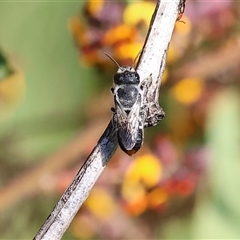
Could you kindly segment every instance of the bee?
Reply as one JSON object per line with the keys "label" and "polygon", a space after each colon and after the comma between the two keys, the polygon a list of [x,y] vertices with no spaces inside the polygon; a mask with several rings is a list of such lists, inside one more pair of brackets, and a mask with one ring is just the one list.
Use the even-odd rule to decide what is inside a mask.
{"label": "bee", "polygon": [[144,101],[144,91],[143,84],[140,83],[140,77],[136,70],[132,67],[128,66],[120,66],[112,57],[105,53],[118,67],[117,73],[113,75],[114,86],[111,90],[113,94],[115,107],[110,109],[113,111],[113,120],[116,127],[118,141],[119,145],[124,152],[131,156],[138,151],[141,147],[143,143],[144,137],[144,124],[145,120]]}

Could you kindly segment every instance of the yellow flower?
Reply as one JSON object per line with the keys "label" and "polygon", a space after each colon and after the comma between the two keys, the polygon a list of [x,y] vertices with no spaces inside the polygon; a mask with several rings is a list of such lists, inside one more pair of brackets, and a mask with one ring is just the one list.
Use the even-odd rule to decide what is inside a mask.
{"label": "yellow flower", "polygon": [[1,120],[4,120],[8,118],[13,112],[17,106],[21,103],[25,96],[26,90],[26,86],[25,77],[23,73],[19,70],[15,68],[13,73],[12,73],[8,76],[0,81],[0,107],[1,105],[0,112],[0,116]]}
{"label": "yellow flower", "polygon": [[137,158],[136,159],[129,168],[126,174],[126,176],[123,182],[122,192],[123,196],[127,201],[131,201],[133,199],[139,198],[146,194],[146,188],[150,188],[156,185],[159,181],[161,176],[162,168],[159,159],[154,156],[155,155],[150,154],[146,154]]}
{"label": "yellow flower", "polygon": [[123,19],[123,21],[127,24],[133,25],[137,25],[138,23],[143,21],[144,22],[148,25],[149,25],[151,17],[154,11],[155,7],[155,3],[151,2],[141,1],[137,1],[129,4],[126,8],[124,12]]}
{"label": "yellow flower", "polygon": [[128,202],[137,201],[135,200],[143,198],[146,193],[146,191],[143,185],[139,182],[133,180],[132,182],[130,178],[126,178],[124,181],[122,188],[122,194],[125,200]]}
{"label": "yellow flower", "polygon": [[88,0],[88,11],[93,15],[94,15],[101,11],[103,7],[104,3],[104,0]]}
{"label": "yellow flower", "polygon": [[0,84],[1,101],[4,100],[4,101],[8,106],[13,105],[14,105],[20,101],[21,100],[22,100],[25,95],[25,92],[26,88],[24,76],[22,72],[18,71],[16,71],[1,81]]}
{"label": "yellow flower", "polygon": [[192,29],[192,25],[190,21],[186,16],[187,15],[183,15],[183,16],[180,21],[176,22],[175,27],[175,32],[176,30],[178,34],[186,35],[186,34],[190,33],[191,29]]}
{"label": "yellow flower", "polygon": [[97,216],[98,217],[103,219],[107,219],[111,217],[115,210],[115,204],[112,198],[111,197],[104,189],[100,188],[94,188],[91,193],[89,197],[86,201],[85,204],[91,212]]}
{"label": "yellow flower", "polygon": [[122,191],[122,195],[126,202],[126,211],[135,216],[140,214],[145,211],[148,205],[148,200],[147,193],[148,189],[153,187],[159,182],[161,175],[162,171],[162,167],[158,158],[151,154],[146,154],[136,158],[136,160],[132,163],[127,172],[123,182]]}
{"label": "yellow flower", "polygon": [[186,78],[182,80],[175,84],[171,90],[171,92],[174,98],[179,102],[188,105],[186,104],[191,104],[195,102],[199,99],[202,94],[204,86],[204,82],[200,79],[196,78]]}
{"label": "yellow flower", "polygon": [[151,154],[146,154],[139,157],[137,157],[135,161],[128,171],[127,176],[128,174],[128,178],[134,179],[141,182],[147,187],[152,187],[158,183],[160,179],[162,170],[162,167],[158,158]]}
{"label": "yellow flower", "polygon": [[77,215],[72,223],[70,227],[71,231],[71,232],[76,238],[83,239],[88,239],[93,238],[96,232],[96,227],[94,224],[94,223],[90,217],[82,214],[83,215]]}

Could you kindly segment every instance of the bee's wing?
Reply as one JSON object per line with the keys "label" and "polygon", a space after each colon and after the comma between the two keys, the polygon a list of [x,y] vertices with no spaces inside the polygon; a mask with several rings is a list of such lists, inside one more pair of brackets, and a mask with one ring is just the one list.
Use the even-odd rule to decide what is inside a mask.
{"label": "bee's wing", "polygon": [[134,147],[138,139],[138,136],[140,124],[139,123],[140,119],[141,101],[140,97],[139,96],[138,100],[133,106],[129,113],[127,115],[127,112],[121,108],[121,107],[117,102],[115,103],[116,107],[117,118],[118,134],[118,138],[120,147],[125,151],[132,150]]}

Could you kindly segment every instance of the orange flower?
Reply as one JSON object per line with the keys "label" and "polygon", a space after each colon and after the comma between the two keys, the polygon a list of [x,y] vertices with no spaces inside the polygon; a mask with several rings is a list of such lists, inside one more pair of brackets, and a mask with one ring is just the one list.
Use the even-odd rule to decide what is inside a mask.
{"label": "orange flower", "polygon": [[126,208],[128,212],[132,214],[137,215],[143,212],[147,208],[147,204],[148,200],[147,197],[147,193],[148,189],[154,187],[159,182],[161,175],[162,171],[162,167],[160,162],[158,158],[151,154],[146,154],[136,158],[136,160],[132,163],[127,172],[123,182],[122,189],[122,195],[126,202]]}
{"label": "orange flower", "polygon": [[130,202],[126,202],[125,206],[124,204],[124,210],[125,208],[126,212],[130,214],[130,215],[137,216],[144,212],[146,210],[147,206],[147,200],[146,196],[142,196],[142,197],[135,199]]}
{"label": "orange flower", "polygon": [[136,30],[132,27],[125,24],[123,24],[116,27],[109,29],[106,33],[103,39],[103,44],[108,45],[112,45],[118,42],[123,41],[129,41],[134,39],[136,35]]}
{"label": "orange flower", "polygon": [[167,201],[169,196],[168,195],[167,191],[165,189],[155,188],[157,189],[153,189],[148,195],[148,206],[151,208],[156,208],[160,205],[166,202]]}
{"label": "orange flower", "polygon": [[115,50],[117,59],[121,60],[119,61],[124,61],[126,59],[130,59],[133,61],[128,65],[133,65],[133,62],[136,57],[140,51],[142,46],[142,43],[134,42],[130,42],[132,43],[125,43],[121,45],[117,48]]}

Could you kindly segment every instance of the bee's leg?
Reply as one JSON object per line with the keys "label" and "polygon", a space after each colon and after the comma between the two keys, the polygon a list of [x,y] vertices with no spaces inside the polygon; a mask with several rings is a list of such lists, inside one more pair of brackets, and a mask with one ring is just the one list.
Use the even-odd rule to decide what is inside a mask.
{"label": "bee's leg", "polygon": [[117,132],[118,128],[117,119],[117,115],[114,111],[112,118],[112,120],[111,120],[114,127]]}
{"label": "bee's leg", "polygon": [[111,107],[110,109],[114,114],[116,111],[114,107]]}
{"label": "bee's leg", "polygon": [[114,92],[114,88],[112,88],[110,89],[113,94]]}

